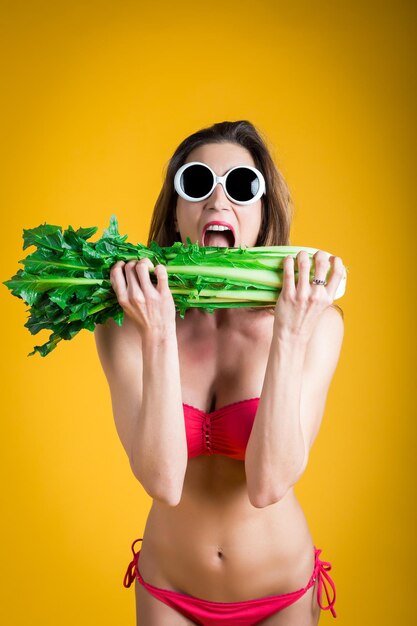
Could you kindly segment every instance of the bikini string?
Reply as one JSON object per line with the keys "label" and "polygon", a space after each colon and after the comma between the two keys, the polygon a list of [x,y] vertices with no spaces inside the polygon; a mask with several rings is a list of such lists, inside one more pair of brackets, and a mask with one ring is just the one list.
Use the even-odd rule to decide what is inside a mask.
{"label": "bikini string", "polygon": [[[318,558],[322,550],[317,548],[317,557],[318,569],[317,573],[318,583],[318,589],[317,593],[319,606],[323,610],[330,610],[333,616],[336,617],[336,613],[334,606],[336,599],[336,592],[335,585],[329,574],[327,572],[333,568],[330,562],[323,561]],[[322,601],[322,595],[323,587],[327,598],[328,606],[323,606]],[[330,600],[329,590],[326,584],[326,580],[333,591],[333,598]]]}
{"label": "bikini string", "polygon": [[[337,617],[334,607],[336,599],[336,591],[334,583],[330,576],[327,572],[332,569],[331,563],[320,560],[319,556],[322,551],[321,549],[317,549],[317,567],[315,579],[317,575],[318,583],[318,589],[317,593],[319,606],[323,610],[330,610],[333,616],[333,617]],[[123,583],[126,588],[130,587],[136,577],[135,572],[137,565],[138,554],[135,550],[135,546],[137,542],[142,541],[142,537],[133,541],[131,548],[133,554],[133,558],[127,568],[124,578]],[[322,597],[323,587],[327,598],[328,605],[324,606],[322,603]],[[326,584],[326,580],[333,591],[333,599],[330,598],[329,590]]]}
{"label": "bikini string", "polygon": [[129,588],[136,578],[135,571],[137,563],[138,554],[135,550],[135,544],[140,541],[142,541],[142,538],[133,541],[131,548],[133,555],[133,559],[129,564],[126,571],[123,582],[124,587]]}

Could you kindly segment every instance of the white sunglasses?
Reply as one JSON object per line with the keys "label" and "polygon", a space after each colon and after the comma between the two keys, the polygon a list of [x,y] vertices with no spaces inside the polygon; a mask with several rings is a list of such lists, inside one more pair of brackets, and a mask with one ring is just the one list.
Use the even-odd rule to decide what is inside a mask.
{"label": "white sunglasses", "polygon": [[217,183],[221,184],[227,197],[234,203],[241,205],[248,205],[257,201],[265,193],[265,181],[263,175],[258,169],[245,165],[232,167],[224,176],[218,176],[207,164],[199,162],[189,162],[179,168],[175,175],[174,186],[179,196],[191,202],[197,202],[207,199],[212,193]]}

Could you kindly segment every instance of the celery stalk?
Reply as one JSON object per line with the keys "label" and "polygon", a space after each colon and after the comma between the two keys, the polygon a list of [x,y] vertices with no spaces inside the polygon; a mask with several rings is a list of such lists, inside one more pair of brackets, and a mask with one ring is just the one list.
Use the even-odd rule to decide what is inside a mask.
{"label": "celery stalk", "polygon": [[[134,245],[126,242],[127,236],[119,234],[116,216],[112,214],[109,227],[97,241],[93,242],[88,239],[97,231],[97,227],[61,230],[61,227],[44,223],[36,228],[23,230],[24,248],[35,246],[37,250],[20,261],[25,267],[4,284],[15,295],[30,305],[30,316],[25,325],[33,335],[46,328],[53,331],[46,343],[35,347],[29,356],[38,352],[43,356],[49,354],[62,339],[69,340],[83,329],[91,330],[111,317],[121,326],[125,314],[117,300],[109,279],[110,268],[119,260],[126,261],[148,257],[154,265],[164,264],[168,274],[168,284],[178,312],[183,319],[188,308],[199,307],[211,313],[218,308],[257,307],[274,306],[279,296],[283,279],[283,263],[286,256],[296,256],[301,249],[306,250],[311,258],[317,249],[294,246],[278,246],[242,248],[203,247],[187,238],[187,244],[177,243],[164,249],[153,240],[149,247],[139,244]],[[339,286],[335,299],[344,295],[346,275]],[[157,283],[154,269],[149,269],[152,283]],[[310,275],[315,271],[312,263]]]}

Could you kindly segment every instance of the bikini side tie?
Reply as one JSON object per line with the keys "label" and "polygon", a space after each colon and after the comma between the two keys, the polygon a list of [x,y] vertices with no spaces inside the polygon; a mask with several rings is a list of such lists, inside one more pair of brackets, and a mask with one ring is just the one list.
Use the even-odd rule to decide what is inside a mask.
{"label": "bikini side tie", "polygon": [[129,564],[126,571],[123,582],[124,587],[129,588],[134,581],[136,577],[135,572],[137,561],[137,557],[138,553],[136,553],[134,547],[137,542],[142,541],[142,537],[133,541],[131,548],[133,555],[133,559]]}
{"label": "bikini side tie", "polygon": [[[322,610],[330,610],[333,616],[336,617],[336,613],[334,606],[336,599],[336,592],[335,585],[329,574],[327,572],[332,569],[331,563],[319,559],[319,556],[322,551],[321,549],[316,549],[317,565],[317,569],[313,580],[318,579],[318,592],[317,590],[318,604]],[[323,606],[322,601],[322,595],[323,587],[326,595],[328,604],[327,606]],[[329,590],[326,584],[326,580],[333,590],[333,598],[330,600]]]}

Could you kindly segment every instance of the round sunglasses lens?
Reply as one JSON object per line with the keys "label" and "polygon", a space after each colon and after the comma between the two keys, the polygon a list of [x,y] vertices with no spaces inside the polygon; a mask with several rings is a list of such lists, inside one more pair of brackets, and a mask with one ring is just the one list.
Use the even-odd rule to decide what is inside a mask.
{"label": "round sunglasses lens", "polygon": [[203,197],[209,193],[213,185],[213,176],[209,169],[201,165],[193,165],[184,170],[181,180],[181,186],[184,192],[189,196],[193,198],[199,198]]}
{"label": "round sunglasses lens", "polygon": [[249,169],[241,167],[242,168],[237,168],[230,173],[227,178],[227,191],[231,197],[238,201],[245,202],[254,198],[260,187],[260,182],[256,173]]}

